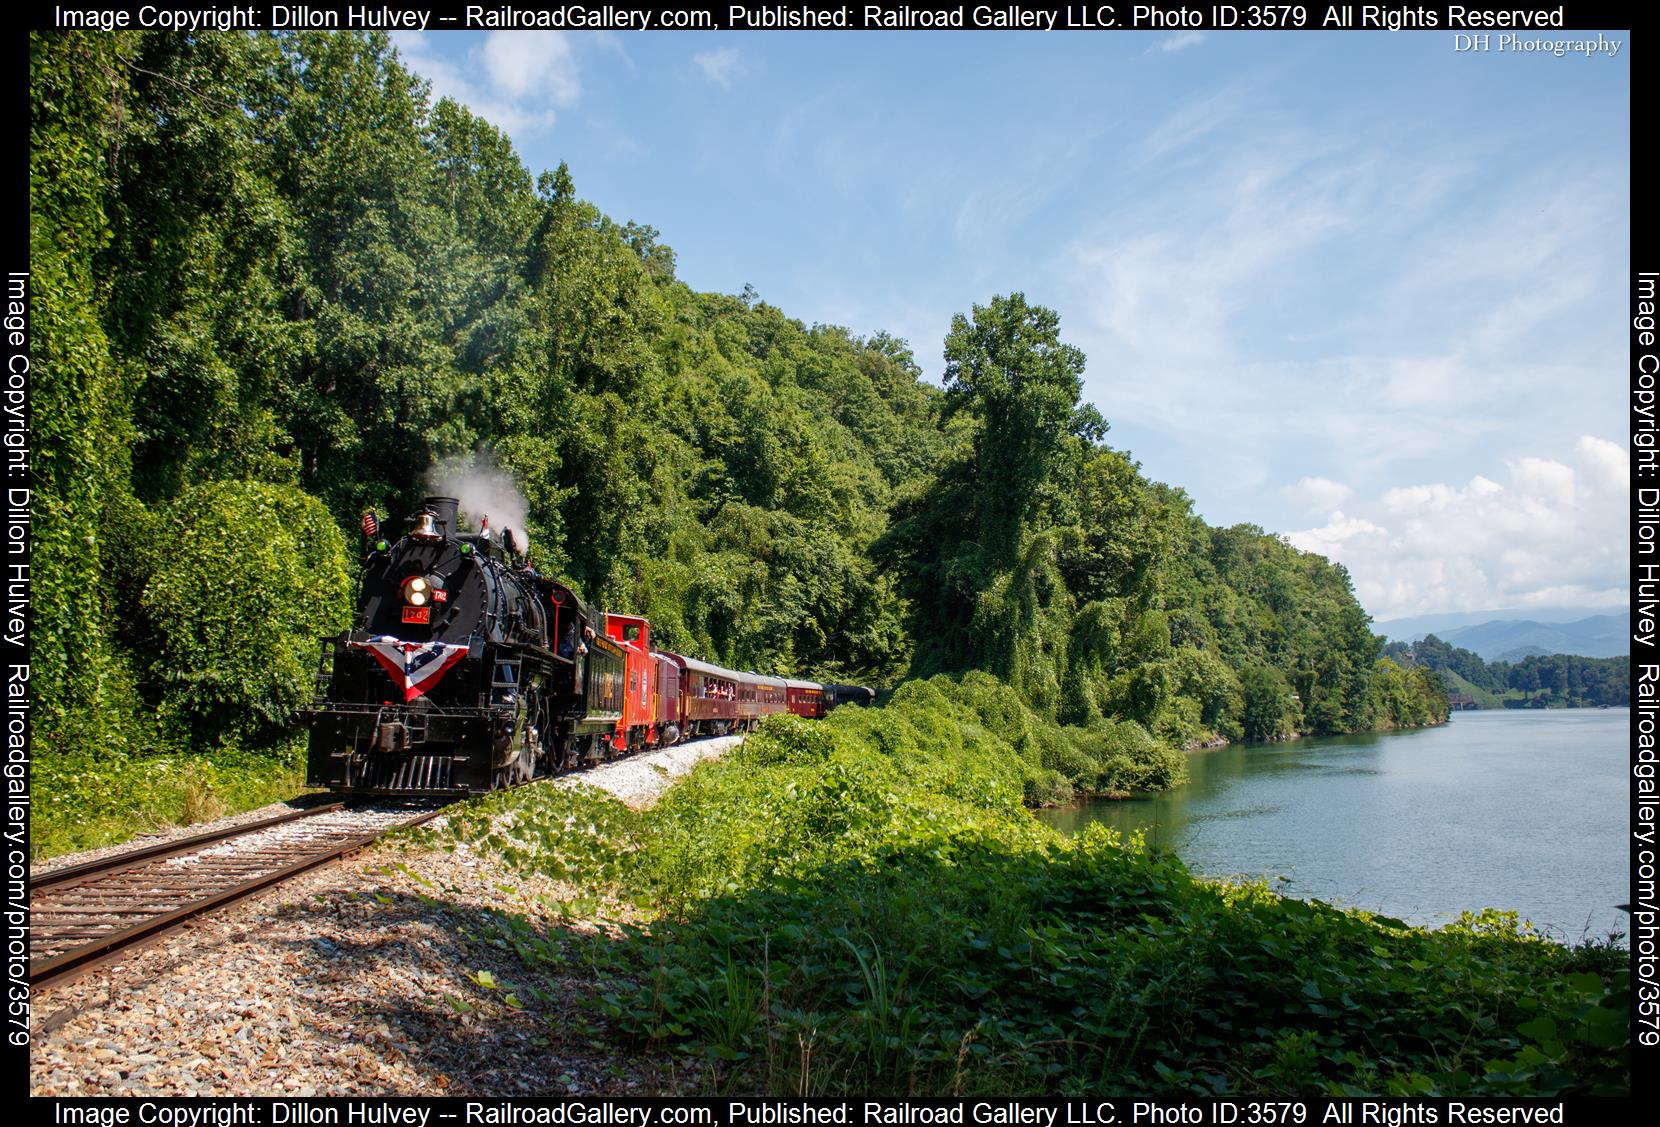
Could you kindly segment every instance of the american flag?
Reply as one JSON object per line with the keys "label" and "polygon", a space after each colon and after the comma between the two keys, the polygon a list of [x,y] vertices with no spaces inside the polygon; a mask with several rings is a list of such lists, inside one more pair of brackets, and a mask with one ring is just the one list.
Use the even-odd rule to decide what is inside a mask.
{"label": "american flag", "polygon": [[361,527],[364,535],[369,538],[374,538],[378,532],[378,518],[373,510],[366,510],[363,514],[361,520]]}
{"label": "american flag", "polygon": [[348,647],[369,651],[396,685],[404,692],[406,702],[414,700],[432,689],[447,671],[460,661],[468,651],[467,645],[453,645],[436,642],[423,643],[404,641],[389,635],[380,635],[363,642],[348,640]]}

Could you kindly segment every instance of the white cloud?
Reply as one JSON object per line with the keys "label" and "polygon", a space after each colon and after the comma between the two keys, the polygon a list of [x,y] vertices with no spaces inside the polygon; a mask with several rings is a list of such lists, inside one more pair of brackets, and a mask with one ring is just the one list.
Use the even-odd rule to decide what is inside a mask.
{"label": "white cloud", "polygon": [[1300,479],[1295,485],[1283,487],[1281,492],[1300,509],[1307,511],[1330,512],[1345,501],[1354,492],[1349,486],[1323,477],[1310,476]]}
{"label": "white cloud", "polygon": [[481,54],[490,86],[516,99],[544,99],[558,106],[567,106],[574,103],[580,91],[571,39],[561,31],[490,32],[485,38]]}
{"label": "white cloud", "polygon": [[1171,52],[1182,50],[1202,43],[1206,37],[1204,33],[1196,31],[1181,31],[1156,41],[1150,51]]}
{"label": "white cloud", "polygon": [[[1341,130],[1277,96],[1278,77],[1266,68],[1194,93],[1142,127],[1140,147],[1107,191],[1095,221],[1076,232],[1052,264],[1068,300],[1063,328],[1091,359],[1085,389],[1154,477],[1182,484],[1207,520],[1308,529],[1336,509],[1402,538],[1416,509],[1497,520],[1480,507],[1501,489],[1527,519],[1552,519],[1601,503],[1624,474],[1621,448],[1592,437],[1623,425],[1616,388],[1627,357],[1617,321],[1603,312],[1621,268],[1623,169],[1545,165],[1497,176],[1482,150],[1430,140],[1385,117],[1350,116]],[[1496,552],[1430,580],[1427,554],[1378,598],[1401,607],[1439,591],[1462,602],[1508,581]],[[1359,527],[1327,525],[1325,535],[1370,543]]]}
{"label": "white cloud", "polygon": [[1612,442],[1591,436],[1582,436],[1576,446],[1576,454],[1587,478],[1592,487],[1600,491],[1613,492],[1629,488],[1629,451],[1624,447]]}
{"label": "white cloud", "polygon": [[1511,464],[1512,477],[1523,495],[1556,506],[1571,506],[1574,500],[1575,486],[1575,474],[1573,469],[1557,461],[1523,456]]}
{"label": "white cloud", "polygon": [[692,55],[692,60],[702,71],[707,79],[724,88],[730,88],[741,66],[741,57],[738,48],[728,46]]}
{"label": "white cloud", "polygon": [[1286,539],[1299,549],[1335,557],[1345,549],[1351,542],[1364,537],[1382,537],[1387,535],[1387,530],[1365,519],[1348,517],[1340,509],[1331,513],[1327,526],[1287,534]]}
{"label": "white cloud", "polygon": [[430,82],[434,99],[448,97],[467,106],[472,112],[512,135],[548,131],[556,120],[556,109],[575,105],[581,94],[579,67],[574,45],[577,41],[565,33],[553,31],[491,32],[459,63],[439,53],[432,32],[393,32],[392,39],[404,64]]}
{"label": "white cloud", "polygon": [[1585,435],[1575,443],[1572,464],[1530,455],[1509,460],[1504,484],[1479,474],[1463,486],[1434,483],[1390,488],[1374,500],[1357,499],[1348,506],[1353,515],[1335,511],[1325,525],[1289,534],[1290,543],[1346,564],[1362,602],[1375,617],[1388,618],[1419,613],[1553,605],[1614,606],[1625,601],[1629,582],[1627,511],[1630,490],[1623,468],[1624,450],[1607,440]]}

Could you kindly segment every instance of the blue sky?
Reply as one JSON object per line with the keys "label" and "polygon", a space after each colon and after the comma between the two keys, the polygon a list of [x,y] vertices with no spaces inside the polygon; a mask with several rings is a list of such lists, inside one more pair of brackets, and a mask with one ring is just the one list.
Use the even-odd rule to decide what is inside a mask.
{"label": "blue sky", "polygon": [[1362,602],[1375,617],[1506,608],[1624,605],[1628,583],[1624,317],[1629,256],[1629,34],[1604,33],[1614,56],[1513,51],[1457,52],[1453,33],[433,33],[394,36],[406,64],[510,133],[532,173],[568,161],[579,192],[616,219],[650,223],[677,252],[679,275],[695,288],[738,293],[746,283],[794,318],[902,335],[934,379],[951,314],[1015,289],[1059,312],[1063,337],[1088,354],[1085,394],[1113,424],[1108,441],[1138,458],[1150,476],[1185,488],[1211,523],[1253,522],[1348,565]]}

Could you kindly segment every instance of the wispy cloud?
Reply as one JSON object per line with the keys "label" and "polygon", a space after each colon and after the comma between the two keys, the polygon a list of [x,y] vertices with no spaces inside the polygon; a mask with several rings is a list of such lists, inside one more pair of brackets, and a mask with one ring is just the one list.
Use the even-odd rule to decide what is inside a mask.
{"label": "wispy cloud", "polygon": [[545,132],[553,127],[557,111],[575,105],[581,96],[580,70],[574,38],[559,31],[490,32],[467,53],[464,65],[442,55],[426,32],[396,32],[391,38],[405,64],[429,80],[435,98],[449,97],[469,107],[474,113],[514,136]]}
{"label": "wispy cloud", "polygon": [[728,46],[692,55],[692,60],[708,80],[724,88],[730,88],[740,71],[742,64],[741,52],[735,47]]}
{"label": "wispy cloud", "polygon": [[1143,162],[1159,161],[1210,136],[1229,133],[1236,122],[1251,114],[1255,83],[1240,79],[1212,92],[1189,99],[1165,115],[1148,130],[1140,145]]}
{"label": "wispy cloud", "polygon": [[565,33],[556,31],[516,32],[493,32],[484,39],[482,55],[487,81],[492,87],[517,99],[545,100],[559,106],[567,106],[575,102],[580,91],[572,41]]}
{"label": "wispy cloud", "polygon": [[1196,31],[1182,31],[1158,39],[1149,50],[1149,54],[1155,51],[1163,53],[1179,51],[1198,45],[1204,41],[1206,37],[1205,33]]}
{"label": "wispy cloud", "polygon": [[[1599,395],[1561,393],[1622,368],[1617,327],[1586,337],[1573,326],[1606,321],[1591,316],[1601,281],[1618,265],[1607,258],[1620,201],[1583,169],[1551,166],[1494,183],[1474,175],[1467,153],[1430,146],[1403,162],[1399,129],[1384,124],[1348,133],[1309,130],[1278,112],[1264,85],[1245,75],[1216,91],[1190,98],[1145,130],[1141,156],[1098,221],[1075,236],[1054,267],[1073,300],[1069,328],[1091,359],[1087,393],[1113,421],[1174,441],[1181,455],[1150,468],[1186,485],[1206,512],[1295,521],[1322,481],[1376,494],[1412,475],[1496,463],[1560,441],[1563,427],[1602,431],[1612,423]],[[1263,506],[1264,487],[1282,504]]]}

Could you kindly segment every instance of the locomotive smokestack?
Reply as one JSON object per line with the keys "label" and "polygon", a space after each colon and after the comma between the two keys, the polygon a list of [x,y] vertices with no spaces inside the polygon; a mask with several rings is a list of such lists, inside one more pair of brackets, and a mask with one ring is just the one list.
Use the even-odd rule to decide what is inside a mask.
{"label": "locomotive smokestack", "polygon": [[432,496],[425,499],[424,507],[432,510],[435,516],[435,521],[444,535],[452,537],[459,533],[458,518],[458,500],[452,497]]}

